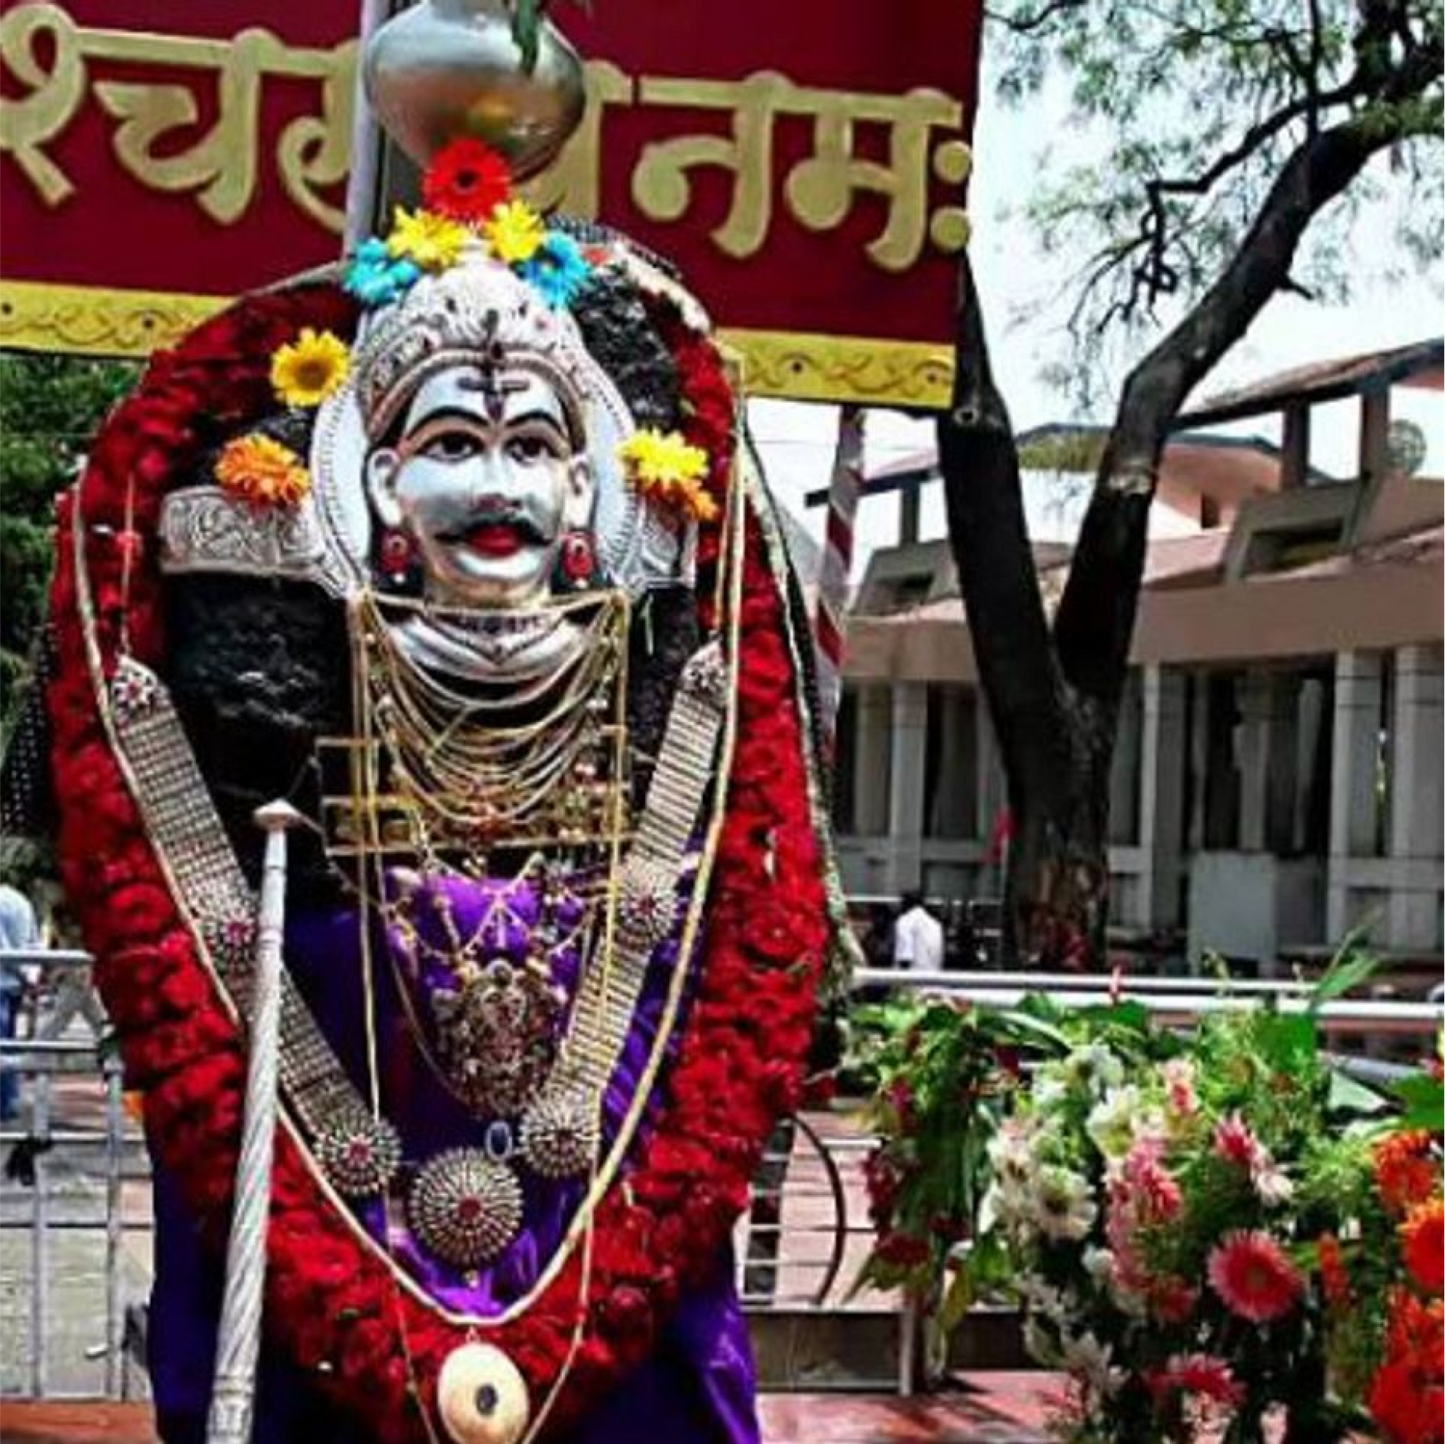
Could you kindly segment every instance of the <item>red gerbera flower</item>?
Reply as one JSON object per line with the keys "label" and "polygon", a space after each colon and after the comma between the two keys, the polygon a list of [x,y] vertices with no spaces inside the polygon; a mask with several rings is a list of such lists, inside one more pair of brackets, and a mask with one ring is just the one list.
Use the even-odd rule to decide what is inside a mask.
{"label": "red gerbera flower", "polygon": [[1429,1293],[1438,1295],[1445,1291],[1445,1203],[1439,1195],[1412,1208],[1400,1228],[1404,1259],[1411,1274],[1422,1289]]}
{"label": "red gerbera flower", "polygon": [[1165,1369],[1154,1373],[1148,1378],[1148,1385],[1157,1398],[1174,1390],[1178,1390],[1224,1406],[1235,1407],[1242,1401],[1246,1390],[1234,1378],[1229,1364],[1226,1359],[1202,1353],[1175,1355],[1170,1358]]}
{"label": "red gerbera flower", "polygon": [[510,166],[500,154],[481,141],[470,137],[462,137],[449,143],[434,155],[424,177],[423,196],[427,209],[459,222],[478,224],[488,219],[496,206],[510,198],[513,181]]}
{"label": "red gerbera flower", "polygon": [[1281,1317],[1294,1307],[1303,1289],[1303,1280],[1276,1240],[1266,1233],[1256,1230],[1238,1230],[1230,1233],[1211,1251],[1208,1262],[1208,1276],[1211,1285],[1233,1314],[1260,1324]]}

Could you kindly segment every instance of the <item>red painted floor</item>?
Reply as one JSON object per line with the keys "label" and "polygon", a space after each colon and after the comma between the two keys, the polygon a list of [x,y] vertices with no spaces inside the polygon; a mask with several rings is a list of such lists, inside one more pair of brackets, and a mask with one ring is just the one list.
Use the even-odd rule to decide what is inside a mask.
{"label": "red painted floor", "polygon": [[[760,1404],[767,1444],[973,1444],[1043,1444],[1048,1377],[1038,1375],[992,1373],[965,1377],[957,1391],[909,1401],[880,1396],[779,1394],[764,1396]],[[14,1402],[0,1406],[0,1432],[7,1444],[155,1444],[149,1407],[129,1405]]]}

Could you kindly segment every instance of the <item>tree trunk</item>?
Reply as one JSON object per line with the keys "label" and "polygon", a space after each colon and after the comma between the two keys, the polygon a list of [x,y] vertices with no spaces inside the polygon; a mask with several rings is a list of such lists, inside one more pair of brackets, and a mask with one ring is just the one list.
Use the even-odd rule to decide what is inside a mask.
{"label": "tree trunk", "polygon": [[[1044,610],[1024,517],[1018,457],[1006,406],[992,379],[986,337],[970,264],[962,258],[956,325],[956,378],[952,405],[937,424],[950,537],[982,689],[989,705],[1006,773],[1013,832],[1005,884],[1004,963],[1044,969],[1103,967],[1107,958],[1109,789],[1113,745],[1146,559],[1149,510],[1168,433],[1188,395],[1246,330],[1270,298],[1286,285],[1298,245],[1314,215],[1347,187],[1375,154],[1399,140],[1400,132],[1364,115],[1310,135],[1285,162],[1244,242],[1199,302],[1132,372],[1124,388],[1052,629]],[[1428,84],[1433,71],[1414,57],[1399,79],[1401,88]]]}

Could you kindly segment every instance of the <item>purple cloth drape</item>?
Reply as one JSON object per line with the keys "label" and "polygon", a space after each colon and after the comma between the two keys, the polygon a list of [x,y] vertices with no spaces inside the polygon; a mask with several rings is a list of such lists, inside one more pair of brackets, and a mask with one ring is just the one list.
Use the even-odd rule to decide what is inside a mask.
{"label": "purple cloth drape", "polygon": [[[730,1251],[720,1257],[713,1282],[686,1298],[661,1333],[654,1356],[601,1405],[568,1444],[621,1444],[647,1432],[661,1440],[753,1444],[759,1437],[755,1414],[755,1377],[745,1322],[734,1290]],[[220,1261],[202,1247],[173,1183],[156,1167],[156,1278],[152,1298],[149,1354],[159,1421],[166,1444],[184,1444],[203,1437],[221,1289]],[[386,939],[376,938],[376,1017],[385,1111],[401,1133],[407,1159],[426,1158],[442,1148],[479,1143],[483,1126],[461,1107],[419,1056],[388,960]],[[469,1280],[420,1251],[408,1234],[391,1239],[394,1254],[449,1308],[493,1315],[528,1290],[555,1249],[577,1205],[582,1185],[539,1180],[524,1171],[525,1224],[520,1236],[496,1261]],[[286,964],[353,1080],[360,1086],[366,1075],[358,921],[352,910],[295,914],[287,923]],[[280,1444],[323,1437],[343,1441],[366,1437],[345,1431],[308,1381],[269,1349],[263,1360],[256,1439]],[[613,1135],[631,1100],[657,1031],[666,989],[681,952],[674,937],[661,945],[653,957],[631,1031],[604,1100],[604,1134]],[[450,879],[436,885],[451,901],[459,936],[472,937],[498,886]],[[576,964],[562,958],[554,974],[570,994],[576,983]],[[380,1239],[385,1226],[379,1205],[360,1212],[364,1223]],[[511,898],[524,922],[530,918],[527,896]]]}

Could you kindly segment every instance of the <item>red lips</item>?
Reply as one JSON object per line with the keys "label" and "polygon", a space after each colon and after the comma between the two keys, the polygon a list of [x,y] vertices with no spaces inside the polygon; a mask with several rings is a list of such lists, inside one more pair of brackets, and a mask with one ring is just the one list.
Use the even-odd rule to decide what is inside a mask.
{"label": "red lips", "polygon": [[493,558],[503,558],[512,556],[521,549],[522,539],[516,527],[506,523],[489,523],[474,526],[466,533],[465,544],[469,549],[484,557]]}

